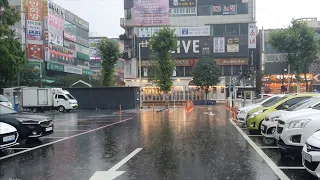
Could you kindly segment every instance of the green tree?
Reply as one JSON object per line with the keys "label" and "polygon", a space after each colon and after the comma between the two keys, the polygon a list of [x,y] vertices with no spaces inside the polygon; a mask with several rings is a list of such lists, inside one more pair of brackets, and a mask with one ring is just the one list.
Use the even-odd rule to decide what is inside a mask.
{"label": "green tree", "polygon": [[195,68],[193,71],[193,82],[195,85],[200,87],[205,90],[206,95],[206,99],[207,99],[207,95],[209,92],[210,85],[211,86],[217,85],[220,81],[220,79],[219,79],[221,75],[220,69],[216,64],[215,60],[213,58],[207,57],[201,57]]}
{"label": "green tree", "polygon": [[[292,20],[291,24],[286,28],[278,30],[274,30],[270,32],[269,42],[275,49],[281,53],[283,53],[287,61],[290,66],[295,72],[298,83],[301,82],[300,74],[305,74],[305,81],[308,92],[308,83],[306,75],[308,73],[309,67],[314,60],[318,59],[319,42],[314,29],[310,27],[304,22],[299,21],[295,20]],[[298,92],[300,91],[300,87],[298,85]]]}
{"label": "green tree", "polygon": [[160,31],[153,36],[150,40],[151,58],[153,62],[151,67],[152,71],[152,76],[153,80],[157,85],[160,89],[160,91],[164,92],[167,96],[169,91],[170,91],[173,84],[173,81],[172,76],[175,69],[175,64],[171,56],[171,51],[175,50],[177,47],[177,41],[178,39],[173,30],[168,27],[163,27]]}
{"label": "green tree", "polygon": [[18,73],[23,67],[27,61],[25,53],[22,49],[21,44],[16,40],[14,36],[14,32],[9,28],[20,20],[19,11],[16,9],[9,6],[8,0],[0,0],[0,65],[0,89],[12,85],[12,82],[15,82],[18,77]]}
{"label": "green tree", "polygon": [[117,42],[117,41],[110,39],[105,39],[101,40],[98,46],[99,53],[102,58],[102,62],[101,64],[102,68],[101,73],[102,71],[101,85],[104,86],[114,86],[115,82],[114,81],[114,77],[115,65],[119,59],[120,57],[120,53],[119,46]]}

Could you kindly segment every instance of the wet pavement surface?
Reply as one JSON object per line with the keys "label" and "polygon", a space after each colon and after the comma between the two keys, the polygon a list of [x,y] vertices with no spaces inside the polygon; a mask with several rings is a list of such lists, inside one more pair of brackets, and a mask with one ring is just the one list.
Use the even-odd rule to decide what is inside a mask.
{"label": "wet pavement surface", "polygon": [[[0,179],[7,180],[11,179],[28,180],[88,180],[98,171],[105,171],[102,180],[111,178],[112,170],[125,171],[114,179],[119,180],[156,180],[160,179],[185,180],[201,179],[219,180],[223,179],[238,180],[275,180],[280,179],[265,161],[240,133],[234,125],[229,120],[229,113],[223,104],[213,106],[196,106],[192,112],[187,113],[184,108],[156,113],[149,111],[140,112],[130,111],[120,114],[115,111],[100,110],[82,111],[67,113],[55,113],[48,115],[54,119],[55,125],[53,134],[34,140],[23,141],[17,146],[3,151],[0,155]],[[248,136],[291,180],[310,179],[316,179],[302,168],[301,160],[281,159],[279,150],[274,143],[266,142],[260,135]],[[246,129],[239,125],[242,131],[247,134]],[[137,152],[132,157],[128,158],[133,152]]]}

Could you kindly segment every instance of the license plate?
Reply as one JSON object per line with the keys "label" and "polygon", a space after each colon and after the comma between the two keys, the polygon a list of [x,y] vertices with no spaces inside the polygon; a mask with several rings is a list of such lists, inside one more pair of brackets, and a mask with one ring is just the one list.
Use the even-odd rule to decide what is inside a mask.
{"label": "license plate", "polygon": [[3,142],[8,142],[16,140],[15,139],[15,135],[9,135],[11,136],[7,136],[3,137]]}
{"label": "license plate", "polygon": [[53,129],[53,127],[48,127],[47,129],[46,127],[46,132],[54,130]]}
{"label": "license plate", "polygon": [[303,151],[302,150],[302,155],[303,159],[307,160],[305,161],[311,162],[312,160],[312,156],[309,154]]}

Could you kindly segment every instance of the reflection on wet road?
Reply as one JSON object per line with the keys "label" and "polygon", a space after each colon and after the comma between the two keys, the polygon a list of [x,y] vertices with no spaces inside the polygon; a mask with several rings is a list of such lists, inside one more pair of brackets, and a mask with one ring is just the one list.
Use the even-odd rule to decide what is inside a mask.
{"label": "reflection on wet road", "polygon": [[[229,121],[229,114],[224,105],[216,105],[209,108],[204,106],[196,107],[191,113],[187,113],[182,108],[175,111],[157,113],[147,112],[124,114],[120,115],[111,111],[82,111],[63,114],[58,113],[50,115],[55,121],[55,130],[54,134],[35,140],[21,142],[19,146],[6,150],[1,154],[0,167],[0,179],[16,178],[22,180],[36,179],[57,180],[89,180],[96,171],[107,171],[121,161],[138,148],[143,148],[140,152],[136,154],[120,167],[117,171],[126,171],[121,175],[116,180],[135,179],[155,180],[160,179],[210,179],[218,180],[222,179],[249,180],[263,179],[268,180],[279,179],[273,171]],[[298,177],[302,174],[296,171],[297,174],[291,173],[290,178]]]}

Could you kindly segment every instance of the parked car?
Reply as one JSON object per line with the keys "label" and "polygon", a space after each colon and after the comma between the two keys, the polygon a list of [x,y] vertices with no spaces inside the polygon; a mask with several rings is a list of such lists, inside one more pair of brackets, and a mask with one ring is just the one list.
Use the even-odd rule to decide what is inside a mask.
{"label": "parked car", "polygon": [[13,108],[13,106],[11,102],[5,97],[2,95],[0,95],[0,104],[6,106],[10,108]]}
{"label": "parked car", "polygon": [[274,95],[270,97],[264,99],[260,99],[260,101],[256,101],[256,103],[254,104],[249,105],[239,109],[236,118],[237,120],[242,123],[246,123],[245,122],[247,118],[248,112],[252,110],[253,109],[264,106],[265,105],[282,97],[286,95],[282,94],[278,94],[280,95]]}
{"label": "parked car", "polygon": [[319,96],[320,98],[320,94],[316,93],[297,93],[293,94],[289,94],[277,100],[276,100],[264,105],[263,107],[259,107],[249,111],[247,120],[246,121],[246,126],[248,129],[250,133],[261,132],[261,125],[263,120],[271,113],[277,110],[282,110],[287,109],[292,106],[301,101],[308,99],[312,97]]}
{"label": "parked car", "polygon": [[53,129],[54,125],[52,119],[48,117],[26,113],[19,113],[16,111],[12,109],[2,105],[0,105],[0,122],[6,123],[16,128],[19,134],[19,139],[35,138],[47,135],[53,133]]}
{"label": "parked car", "polygon": [[320,168],[319,164],[320,160],[320,131],[318,131],[308,138],[307,141],[304,146],[302,152],[302,163],[306,170],[313,175],[318,177],[319,179],[320,177]]}
{"label": "parked car", "polygon": [[296,104],[292,106],[287,109],[282,110],[278,110],[268,115],[262,122],[261,129],[261,133],[264,137],[268,138],[275,139],[275,132],[277,124],[278,124],[277,119],[278,118],[282,116],[286,116],[286,115],[299,110],[310,108],[320,105],[320,97],[312,97],[314,98],[307,99]]}
{"label": "parked car", "polygon": [[275,136],[276,138],[276,143],[278,147],[279,147],[281,151],[281,155],[284,156],[290,155],[292,157],[296,157],[301,155],[301,151],[307,140],[312,134],[320,130],[320,123],[319,119],[320,115],[320,105],[319,105],[312,108],[295,111],[290,114],[285,115],[287,116],[282,116],[278,118],[278,123]]}
{"label": "parked car", "polygon": [[17,143],[19,136],[19,135],[16,128],[12,126],[11,125],[6,123],[0,122],[0,150],[4,150],[3,149],[19,144]]}

